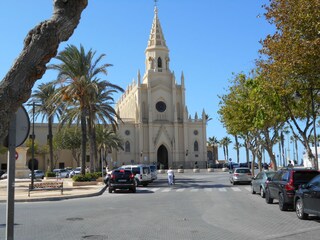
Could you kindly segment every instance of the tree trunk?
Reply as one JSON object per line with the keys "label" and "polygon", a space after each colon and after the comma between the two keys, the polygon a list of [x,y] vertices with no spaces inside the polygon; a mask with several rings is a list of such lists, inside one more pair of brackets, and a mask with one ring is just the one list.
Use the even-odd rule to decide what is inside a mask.
{"label": "tree trunk", "polygon": [[87,137],[86,120],[86,110],[82,110],[81,115],[81,130],[82,134],[81,141],[81,174],[83,174],[84,176],[86,169],[86,147]]}
{"label": "tree trunk", "polygon": [[238,165],[240,161],[239,144],[238,137],[239,136],[235,135],[235,141],[236,147],[237,161]]}
{"label": "tree trunk", "polygon": [[7,135],[9,127],[9,122],[13,114],[17,111],[20,106],[28,100],[31,94],[32,88],[37,80],[43,76],[46,70],[46,65],[56,54],[60,43],[69,39],[75,29],[79,23],[82,11],[86,8],[89,0],[54,0],[54,10],[51,19],[41,22],[29,32],[24,41],[24,46],[22,51],[16,60],[13,65],[0,84],[0,142],[1,144]]}
{"label": "tree trunk", "polygon": [[52,130],[53,116],[49,116],[48,121],[48,135],[49,151],[49,161],[50,165],[49,168],[52,173],[53,170],[53,160],[54,162],[53,157],[53,135]]}

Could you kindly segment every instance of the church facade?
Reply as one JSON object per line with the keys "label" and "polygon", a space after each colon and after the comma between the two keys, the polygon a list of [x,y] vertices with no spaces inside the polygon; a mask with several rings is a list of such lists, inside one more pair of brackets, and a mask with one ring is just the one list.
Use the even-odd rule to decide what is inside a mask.
{"label": "church facade", "polygon": [[123,94],[117,103],[115,108],[122,120],[118,122],[119,126],[119,133],[124,141],[124,150],[113,154],[111,161],[113,165],[137,163],[155,164],[166,169],[170,167],[177,168],[181,166],[185,168],[193,168],[196,163],[200,167],[206,167],[207,159],[206,128],[206,115],[203,109],[200,116],[196,113],[192,119],[188,112],[185,96],[185,80],[183,72],[180,78],[180,84],[178,84],[174,73],[170,68],[169,48],[167,47],[159,19],[157,6],[155,7],[152,26],[145,54],[145,71],[142,76],[139,70],[136,78]]}

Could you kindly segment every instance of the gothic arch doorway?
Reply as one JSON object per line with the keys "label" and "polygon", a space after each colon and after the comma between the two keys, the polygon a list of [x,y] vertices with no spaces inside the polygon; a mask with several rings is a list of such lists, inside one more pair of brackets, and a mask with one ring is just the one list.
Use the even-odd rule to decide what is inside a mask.
{"label": "gothic arch doorway", "polygon": [[[37,159],[33,159],[34,166],[34,170],[38,170],[38,164],[39,164]],[[32,169],[32,160],[31,158],[28,162],[28,167],[31,171]]]}
{"label": "gothic arch doorway", "polygon": [[168,170],[168,152],[167,148],[163,145],[162,145],[158,148],[157,155],[157,168],[160,169],[160,165],[162,164],[166,170],[167,168]]}

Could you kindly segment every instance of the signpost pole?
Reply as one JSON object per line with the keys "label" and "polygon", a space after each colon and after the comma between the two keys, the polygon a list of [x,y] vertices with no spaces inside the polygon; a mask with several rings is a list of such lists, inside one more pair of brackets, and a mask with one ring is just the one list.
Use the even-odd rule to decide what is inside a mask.
{"label": "signpost pole", "polygon": [[15,152],[16,144],[16,114],[14,114],[10,122],[9,131],[9,142],[8,146],[9,150],[8,155],[8,173],[7,194],[7,203],[6,214],[7,218],[6,231],[6,240],[13,240],[14,238],[14,200],[15,168],[15,164],[16,150]]}

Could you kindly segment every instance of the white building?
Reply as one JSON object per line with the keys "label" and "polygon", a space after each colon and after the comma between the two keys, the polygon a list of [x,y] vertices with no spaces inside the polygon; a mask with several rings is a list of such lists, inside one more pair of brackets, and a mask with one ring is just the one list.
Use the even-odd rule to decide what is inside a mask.
{"label": "white building", "polygon": [[180,84],[178,84],[174,73],[170,68],[169,48],[167,46],[158,16],[158,10],[155,6],[154,13],[154,17],[150,34],[145,54],[145,71],[143,75],[138,71],[137,77],[125,92],[117,103],[116,109],[123,122],[118,122],[119,126],[119,132],[124,140],[124,146],[125,150],[113,154],[112,165],[118,165],[132,163],[151,163],[164,166],[165,169],[171,166],[175,168],[182,165],[186,168],[192,168],[197,161],[199,167],[205,167],[207,160],[206,131],[206,115],[204,109],[198,118],[197,112],[192,120],[189,115],[186,104],[185,93],[185,80],[183,72],[180,78]]}
{"label": "white building", "polygon": [[[307,152],[306,151],[303,155],[303,163],[304,167],[312,167],[312,162],[309,160]],[[317,147],[318,159],[318,166],[320,166],[320,147]],[[315,147],[311,147],[311,150],[314,155],[315,155]]]}

